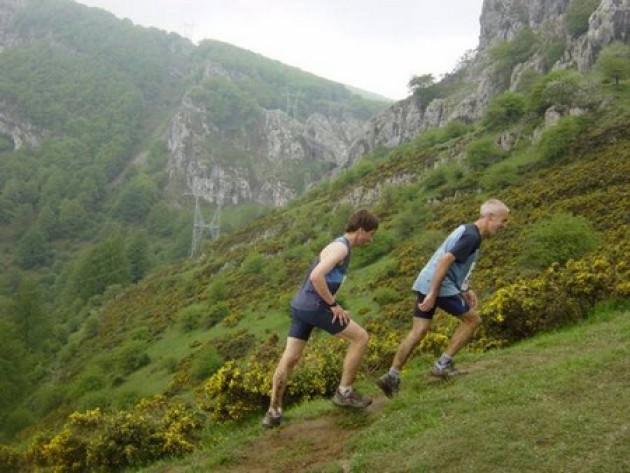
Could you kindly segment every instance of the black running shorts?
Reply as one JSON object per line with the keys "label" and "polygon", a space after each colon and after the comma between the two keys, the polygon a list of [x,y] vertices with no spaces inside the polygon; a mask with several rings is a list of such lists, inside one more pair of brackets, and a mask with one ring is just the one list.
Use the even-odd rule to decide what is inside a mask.
{"label": "black running shorts", "polygon": [[427,295],[417,292],[417,299],[413,314],[416,317],[427,319],[432,319],[437,308],[439,308],[452,315],[458,317],[463,315],[471,309],[463,296],[459,294],[452,296],[438,297],[436,303],[432,309],[426,312],[422,311],[417,306],[422,302]]}
{"label": "black running shorts", "polygon": [[333,323],[333,314],[330,308],[323,306],[315,310],[302,310],[291,307],[292,322],[288,336],[306,341],[309,339],[313,328],[318,327],[333,335],[337,334],[345,329],[348,325],[343,325],[337,320]]}

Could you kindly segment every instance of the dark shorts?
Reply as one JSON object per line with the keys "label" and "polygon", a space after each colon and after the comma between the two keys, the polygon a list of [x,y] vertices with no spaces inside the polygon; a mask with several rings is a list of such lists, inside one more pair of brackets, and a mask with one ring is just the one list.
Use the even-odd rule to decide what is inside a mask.
{"label": "dark shorts", "polygon": [[435,306],[431,310],[426,312],[422,311],[418,308],[418,304],[422,302],[427,295],[417,292],[417,299],[413,314],[416,317],[430,320],[432,319],[437,308],[439,308],[452,315],[458,317],[463,315],[469,311],[470,307],[462,295],[446,296],[437,298]]}
{"label": "dark shorts", "polygon": [[306,341],[308,340],[311,334],[312,330],[316,327],[320,328],[333,335],[337,334],[345,329],[348,325],[342,325],[337,319],[334,324],[332,321],[333,315],[332,311],[327,307],[322,307],[315,310],[300,310],[291,307],[292,322],[288,336]]}

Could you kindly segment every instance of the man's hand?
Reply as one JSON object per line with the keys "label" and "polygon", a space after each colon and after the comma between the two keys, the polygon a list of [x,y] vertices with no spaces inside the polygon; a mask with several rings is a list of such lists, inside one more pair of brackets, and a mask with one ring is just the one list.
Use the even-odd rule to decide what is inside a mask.
{"label": "man's hand", "polygon": [[340,324],[344,326],[348,324],[350,320],[350,314],[339,305],[338,304],[330,308],[333,314],[332,322],[334,323],[338,320]]}
{"label": "man's hand", "polygon": [[464,298],[468,304],[470,308],[470,309],[474,309],[477,305],[478,303],[478,299],[476,293],[471,289],[470,289],[462,293]]}
{"label": "man's hand", "polygon": [[435,305],[437,297],[437,295],[432,291],[430,291],[426,296],[422,302],[418,304],[418,307],[421,311],[426,312],[430,311]]}

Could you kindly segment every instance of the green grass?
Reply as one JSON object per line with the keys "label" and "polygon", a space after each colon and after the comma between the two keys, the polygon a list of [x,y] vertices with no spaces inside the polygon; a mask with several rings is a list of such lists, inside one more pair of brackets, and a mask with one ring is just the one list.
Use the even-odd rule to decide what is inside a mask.
{"label": "green grass", "polygon": [[412,368],[404,374],[405,385],[400,396],[388,405],[379,420],[353,438],[349,446],[353,456],[352,471],[454,471],[486,472],[629,471],[630,457],[624,446],[630,442],[630,408],[624,400],[630,380],[630,320],[627,312],[615,315],[554,334],[543,335],[512,348],[477,356],[463,357],[475,374],[451,383],[427,384],[425,371]]}
{"label": "green grass", "polygon": [[[410,360],[404,372],[401,392],[395,399],[382,401],[383,406],[368,413],[352,413],[334,408],[328,400],[321,399],[290,407],[286,412],[290,426],[326,416],[335,418],[335,428],[349,429],[354,432],[346,442],[342,458],[330,458],[329,464],[305,471],[342,471],[363,472],[562,472],[630,472],[630,406],[627,402],[627,390],[630,385],[630,312],[626,310],[603,307],[582,324],[553,333],[541,335],[512,347],[481,354],[463,353],[457,358],[460,366],[470,369],[471,375],[449,382],[434,380],[428,374],[427,357],[421,354]],[[216,470],[239,471],[240,452],[256,450],[258,443],[269,439],[269,434],[260,429],[258,415],[242,423],[229,425],[210,424],[205,432],[203,449],[188,457],[155,465],[143,471],[150,472],[174,471],[189,472]],[[296,466],[292,448],[299,447],[297,438],[277,460],[277,464],[290,469]],[[360,381],[357,388],[379,397],[370,381]]]}

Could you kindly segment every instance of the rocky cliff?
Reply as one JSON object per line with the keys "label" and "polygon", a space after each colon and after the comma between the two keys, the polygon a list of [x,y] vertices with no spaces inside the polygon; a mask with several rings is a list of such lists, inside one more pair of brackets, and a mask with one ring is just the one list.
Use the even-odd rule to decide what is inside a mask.
{"label": "rocky cliff", "polygon": [[[289,106],[285,110],[258,108],[255,120],[227,132],[214,122],[208,110],[187,93],[169,126],[167,139],[170,156],[168,168],[170,186],[175,192],[188,191],[200,195],[209,202],[221,205],[235,205],[252,202],[270,206],[285,205],[307,186],[315,181],[332,176],[347,165],[350,147],[360,134],[364,122],[340,110],[328,114],[313,112],[304,117],[296,117]],[[219,65],[209,62],[204,67],[204,78],[219,76],[231,80],[238,80],[234,73]]]}
{"label": "rocky cliff", "polygon": [[[480,37],[475,57],[465,65],[462,71],[464,76],[463,83],[476,86],[472,89],[464,87],[463,92],[444,98],[437,99],[425,106],[413,96],[394,105],[368,122],[365,126],[362,134],[352,146],[348,160],[351,164],[365,153],[379,146],[393,146],[401,143],[430,127],[441,126],[453,120],[473,121],[481,117],[486,106],[492,97],[508,88],[513,89],[517,86],[522,73],[529,68],[542,72],[557,69],[573,68],[582,71],[591,70],[601,49],[615,40],[628,41],[630,34],[630,0],[603,0],[589,18],[587,31],[574,38],[567,29],[566,13],[571,0],[484,0],[480,20]],[[512,40],[524,27],[528,27],[542,39],[554,40],[564,45],[564,50],[555,63],[550,65],[545,62],[542,51],[534,52],[526,62],[514,66],[508,85],[499,84],[493,78],[493,71],[489,58],[489,50],[498,42]]]}

